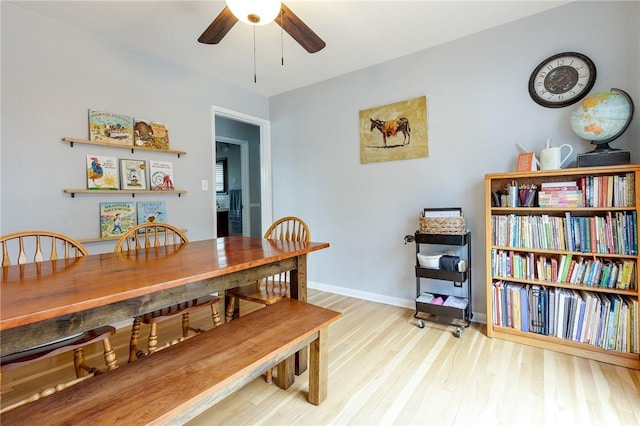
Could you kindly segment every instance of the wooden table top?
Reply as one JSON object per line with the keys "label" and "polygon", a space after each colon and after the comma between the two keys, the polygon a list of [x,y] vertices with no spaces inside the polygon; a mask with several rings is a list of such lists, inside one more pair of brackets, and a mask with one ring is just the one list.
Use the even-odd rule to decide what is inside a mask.
{"label": "wooden table top", "polygon": [[0,278],[0,331],[14,328],[153,293],[302,255],[329,247],[328,243],[289,242],[248,237],[227,237],[215,239],[191,242],[178,248],[172,246],[139,251],[131,254],[115,253],[96,254],[68,261],[63,260],[5,267]]}

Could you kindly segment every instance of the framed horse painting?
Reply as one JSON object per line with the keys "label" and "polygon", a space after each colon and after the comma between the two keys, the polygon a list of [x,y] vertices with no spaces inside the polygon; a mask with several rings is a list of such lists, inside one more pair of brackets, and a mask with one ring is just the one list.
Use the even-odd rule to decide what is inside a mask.
{"label": "framed horse painting", "polygon": [[386,105],[359,111],[360,139],[360,159],[362,164],[366,163],[399,160],[424,157],[428,157],[427,107],[426,96],[419,97]]}

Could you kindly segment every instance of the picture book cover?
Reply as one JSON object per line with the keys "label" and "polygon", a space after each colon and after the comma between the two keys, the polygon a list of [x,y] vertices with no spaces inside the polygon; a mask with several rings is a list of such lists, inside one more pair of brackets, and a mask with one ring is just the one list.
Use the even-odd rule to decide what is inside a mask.
{"label": "picture book cover", "polygon": [[167,218],[166,201],[144,201],[136,203],[137,219],[137,224],[142,224],[148,222],[167,223]]}
{"label": "picture book cover", "polygon": [[148,190],[146,175],[146,161],[142,160],[126,159],[120,159],[120,171],[121,175],[122,189],[131,190]]}
{"label": "picture book cover", "polygon": [[152,147],[156,149],[163,150],[169,150],[169,133],[166,124],[156,122],[152,122],[150,125],[152,132],[152,140],[153,142]]}
{"label": "picture book cover", "polygon": [[535,156],[535,152],[528,152],[524,153],[519,153],[516,164],[516,171],[537,171],[537,165]]}
{"label": "picture book cover", "polygon": [[117,113],[88,109],[89,123],[89,140],[103,142],[120,145],[129,146],[133,146],[133,118],[129,116]]}
{"label": "picture book cover", "polygon": [[150,188],[153,190],[174,190],[173,162],[150,160],[149,165],[149,170]]}
{"label": "picture book cover", "polygon": [[103,238],[118,236],[123,234],[136,225],[136,211],[134,202],[100,202],[99,206],[100,212],[100,236]]}
{"label": "picture book cover", "polygon": [[87,166],[86,170],[87,180],[87,188],[90,190],[105,190],[103,189],[115,190],[119,190],[119,179],[117,159],[115,157],[96,155],[87,155]]}
{"label": "picture book cover", "polygon": [[134,121],[134,146],[149,148],[153,147],[153,130],[151,126],[151,122],[143,119],[135,118]]}

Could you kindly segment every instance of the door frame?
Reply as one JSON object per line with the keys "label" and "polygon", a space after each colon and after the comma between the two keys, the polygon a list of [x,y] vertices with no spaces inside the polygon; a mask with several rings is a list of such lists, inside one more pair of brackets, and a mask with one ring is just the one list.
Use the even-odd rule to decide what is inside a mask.
{"label": "door frame", "polygon": [[[267,227],[273,220],[272,191],[271,141],[270,136],[271,132],[270,127],[270,121],[234,111],[218,106],[212,105],[211,124],[212,122],[212,136],[211,140],[213,157],[212,164],[214,188],[215,188],[216,141],[216,131],[215,120],[216,116],[222,117],[241,122],[257,126],[259,128],[260,142],[260,166],[261,196],[261,225],[263,234]],[[213,215],[214,235],[217,235],[216,193],[213,191],[212,203],[213,207]],[[243,232],[251,232],[244,225],[243,219]],[[243,206],[243,209],[249,208],[249,204]],[[249,171],[247,166],[247,176]]]}

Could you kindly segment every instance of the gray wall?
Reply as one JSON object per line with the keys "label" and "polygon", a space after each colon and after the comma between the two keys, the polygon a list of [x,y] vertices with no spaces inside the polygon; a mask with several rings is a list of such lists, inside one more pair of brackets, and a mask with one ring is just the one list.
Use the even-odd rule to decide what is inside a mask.
{"label": "gray wall", "polygon": [[[268,102],[266,98],[232,87],[225,83],[191,72],[162,60],[131,51],[127,47],[108,42],[84,31],[2,1],[2,77],[1,216],[0,229],[2,233],[35,228],[48,229],[80,238],[98,237],[98,201],[130,201],[163,199],[167,201],[168,221],[186,229],[191,240],[211,238],[214,234],[213,221],[215,193],[213,183],[212,104],[268,120]],[[74,199],[62,192],[63,188],[84,188],[84,158],[91,153],[138,159],[161,159],[174,162],[176,188],[189,191],[179,199],[176,195],[103,196],[99,195],[78,195]],[[87,108],[111,111],[168,123],[172,148],[188,152],[182,158],[141,151],[134,152],[79,144],[72,148],[60,141],[62,137],[88,138]],[[88,247],[91,253],[113,250],[113,243],[93,243]],[[209,192],[200,190],[203,178],[209,181]]]}
{"label": "gray wall", "polygon": [[[189,230],[190,240],[213,237],[213,191],[200,191],[201,179],[212,179],[211,104],[272,121],[273,217],[295,214],[309,222],[313,241],[329,241],[332,248],[311,254],[308,275],[311,286],[411,307],[414,296],[414,246],[403,244],[403,237],[416,231],[418,212],[424,207],[462,206],[473,235],[474,310],[479,321],[485,311],[483,174],[513,170],[517,153],[516,142],[538,151],[549,136],[559,143],[571,143],[576,154],[592,148],[572,134],[569,124],[571,108],[545,109],[530,100],[526,87],[530,73],[541,60],[560,51],[579,51],[595,61],[599,73],[594,91],[620,87],[640,103],[640,4],[636,2],[578,2],[406,57],[267,99],[115,45],[88,33],[2,2],[2,136],[0,154],[0,234],[31,228],[43,228],[82,238],[98,236],[98,201],[132,199],[127,197],[79,196],[71,200],[61,189],[84,186],[84,160],[87,153],[150,159],[173,159],[177,186],[190,192],[182,197],[166,196],[170,221]],[[362,165],[359,160],[358,110],[424,95],[428,96],[429,158]],[[180,159],[152,153],[129,154],[108,148],[69,146],[59,141],[64,136],[87,137],[87,108],[103,109],[168,123],[173,147],[189,153]],[[632,148],[632,162],[640,162],[637,146],[640,122],[637,116],[628,132],[613,145],[618,148]],[[112,250],[112,244],[90,244],[91,253]]]}
{"label": "gray wall", "polygon": [[[587,55],[596,63],[598,77],[593,91],[609,90],[612,86],[623,89],[640,105],[640,2],[577,2],[377,66],[270,98],[270,118],[272,122],[273,154],[274,217],[292,213],[304,218],[310,226],[313,240],[331,242],[331,248],[310,256],[311,277],[319,287],[372,299],[401,304],[415,297],[415,246],[403,244],[403,236],[416,232],[419,212],[424,207],[462,207],[473,235],[474,311],[485,312],[484,259],[485,242],[483,180],[485,173],[514,171],[518,142],[536,152],[550,136],[558,144],[571,144],[575,154],[590,151],[593,147],[573,134],[569,121],[573,108],[550,109],[541,107],[530,99],[526,86],[531,72],[546,57],[565,51],[576,51]],[[429,158],[380,163],[360,164],[358,111],[423,95],[427,95],[428,111]],[[637,115],[631,126],[612,146],[632,150],[632,162],[639,162],[640,119]]]}

